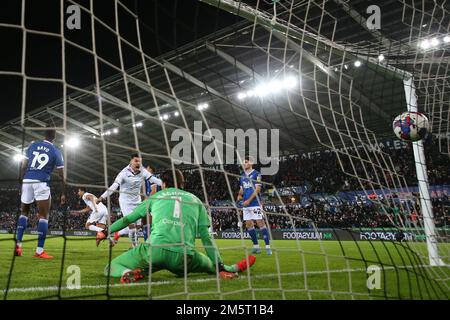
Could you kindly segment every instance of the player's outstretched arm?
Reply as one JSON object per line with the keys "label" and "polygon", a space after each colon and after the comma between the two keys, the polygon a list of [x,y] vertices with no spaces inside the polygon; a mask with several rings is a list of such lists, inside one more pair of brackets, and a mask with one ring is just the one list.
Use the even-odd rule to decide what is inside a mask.
{"label": "player's outstretched arm", "polygon": [[[244,258],[240,261],[232,265],[224,265],[223,261],[219,251],[212,239],[207,226],[199,226],[199,232],[201,239],[202,243],[204,247],[208,257],[215,265],[216,261],[219,265],[219,272],[225,271],[227,273],[231,273],[242,272],[253,265],[256,259],[254,256],[248,256],[248,258]],[[215,259],[217,255],[217,260]]]}
{"label": "player's outstretched arm", "polygon": [[91,211],[91,208],[87,206],[87,207],[84,208],[84,209],[76,211],[71,211],[70,213],[73,215],[79,215],[84,214]]}
{"label": "player's outstretched arm", "polygon": [[225,265],[223,261],[219,251],[209,231],[210,224],[210,220],[205,207],[202,205],[200,209],[201,210],[198,223],[198,232],[205,250],[208,257],[215,266],[218,262],[218,267],[221,277],[227,279],[231,279],[236,277],[236,272],[241,272],[245,270],[250,266],[254,264],[255,260],[254,256],[250,256],[249,263],[247,263],[247,260],[243,260],[233,265]]}
{"label": "player's outstretched arm", "polygon": [[115,192],[120,186],[122,182],[123,178],[123,174],[121,171],[116,177],[113,184],[98,198],[97,197],[96,204],[97,204],[105,200]]}
{"label": "player's outstretched arm", "polygon": [[158,178],[151,173],[147,170],[145,168],[143,169],[144,179],[149,181],[152,184],[157,184],[155,185],[161,186],[162,184],[162,180]]}
{"label": "player's outstretched arm", "polygon": [[215,244],[212,239],[208,226],[199,226],[199,234],[207,255],[211,261],[213,261],[214,264],[217,256],[217,259],[218,263],[222,263],[222,258]]}
{"label": "player's outstretched arm", "polygon": [[222,263],[222,259],[218,250],[213,240],[209,231],[209,227],[211,226],[211,221],[205,206],[203,204],[199,204],[199,218],[197,224],[198,233],[201,239],[202,243],[209,258],[215,265],[216,261],[216,257],[219,263]]}
{"label": "player's outstretched arm", "polygon": [[120,184],[116,181],[95,201],[96,203],[97,204],[105,200],[111,195],[119,188]]}

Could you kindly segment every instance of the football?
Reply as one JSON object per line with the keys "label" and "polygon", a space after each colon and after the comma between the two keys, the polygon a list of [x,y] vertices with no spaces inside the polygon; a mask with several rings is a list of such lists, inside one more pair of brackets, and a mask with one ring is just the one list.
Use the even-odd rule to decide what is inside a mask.
{"label": "football", "polygon": [[418,112],[405,112],[395,118],[393,122],[393,129],[396,136],[401,139],[405,141],[410,141],[414,142],[422,139],[426,136],[429,131],[429,121],[427,117],[423,114]]}

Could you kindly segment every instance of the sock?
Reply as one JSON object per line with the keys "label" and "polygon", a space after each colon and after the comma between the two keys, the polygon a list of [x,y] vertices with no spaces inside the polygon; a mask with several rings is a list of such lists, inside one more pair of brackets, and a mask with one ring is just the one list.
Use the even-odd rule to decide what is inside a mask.
{"label": "sock", "polygon": [[128,233],[130,241],[131,241],[133,247],[135,247],[137,244],[137,229],[129,229],[129,233]]}
{"label": "sock", "polygon": [[259,246],[258,243],[258,241],[256,231],[254,228],[250,228],[252,229],[248,229],[248,233],[249,233],[253,243],[255,246]]}
{"label": "sock", "polygon": [[270,246],[270,238],[269,233],[267,227],[263,227],[259,230],[261,230],[263,236],[264,242],[265,240],[266,247],[266,249],[269,244]]}
{"label": "sock", "polygon": [[37,247],[36,250],[37,255],[38,254],[42,254],[43,250],[44,251],[42,247]]}
{"label": "sock", "polygon": [[[37,231],[38,231],[38,247],[36,252],[39,254],[42,253],[45,241],[48,230],[48,220],[46,219],[40,219],[38,225]],[[42,250],[42,251],[39,252],[38,250]]]}
{"label": "sock", "polygon": [[148,237],[148,227],[149,226],[145,225],[143,227],[143,235],[144,241],[146,241]]}
{"label": "sock", "polygon": [[143,234],[144,229],[144,225],[139,225],[137,226],[136,227],[136,239],[138,242],[139,238],[139,232],[141,229]]}
{"label": "sock", "polygon": [[130,231],[128,227],[125,228],[119,231],[119,235],[122,236],[130,233],[128,232]]}
{"label": "sock", "polygon": [[139,244],[139,240],[138,229],[135,229],[134,236],[135,245],[137,246]]}
{"label": "sock", "polygon": [[94,231],[99,232],[105,230],[102,228],[98,227],[94,225],[90,225],[88,229],[92,231]]}
{"label": "sock", "polygon": [[24,232],[27,227],[27,223],[28,219],[26,216],[22,215],[19,218],[18,222],[17,231],[17,244],[20,248],[21,246],[21,244],[23,237]]}

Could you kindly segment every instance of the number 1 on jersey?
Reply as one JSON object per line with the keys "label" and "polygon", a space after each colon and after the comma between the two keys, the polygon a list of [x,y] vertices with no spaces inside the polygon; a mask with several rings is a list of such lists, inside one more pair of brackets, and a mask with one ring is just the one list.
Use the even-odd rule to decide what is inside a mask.
{"label": "number 1 on jersey", "polygon": [[181,214],[181,197],[172,197],[175,201],[173,213],[173,217],[179,219]]}

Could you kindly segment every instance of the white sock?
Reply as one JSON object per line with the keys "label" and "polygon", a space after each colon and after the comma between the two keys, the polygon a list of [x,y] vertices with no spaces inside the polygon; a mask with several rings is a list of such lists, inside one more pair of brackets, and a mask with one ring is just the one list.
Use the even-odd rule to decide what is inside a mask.
{"label": "white sock", "polygon": [[17,242],[16,245],[17,247],[22,248],[22,243],[21,242]]}
{"label": "white sock", "polygon": [[36,248],[36,253],[39,254],[43,254],[41,253],[45,250],[43,248],[39,247]]}
{"label": "white sock", "polygon": [[259,244],[254,244],[253,247],[255,248],[259,248]]}
{"label": "white sock", "polygon": [[266,245],[265,247],[266,249],[270,249],[270,245]]}
{"label": "white sock", "polygon": [[137,242],[137,230],[135,229],[130,229],[129,232],[129,238],[134,248],[136,246]]}
{"label": "white sock", "polygon": [[135,228],[134,239],[133,237],[134,242],[134,246],[137,247],[139,245],[139,241],[138,232]]}
{"label": "white sock", "polygon": [[139,244],[138,229],[134,229],[134,236],[133,238],[135,246],[137,246]]}
{"label": "white sock", "polygon": [[119,231],[119,235],[122,236],[128,234],[129,234],[129,228],[127,227]]}
{"label": "white sock", "polygon": [[90,225],[88,229],[92,231],[94,231],[98,232],[103,231],[103,228],[98,227],[94,225]]}

